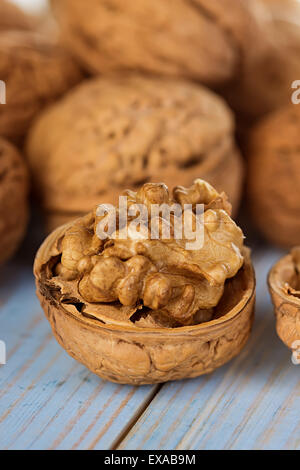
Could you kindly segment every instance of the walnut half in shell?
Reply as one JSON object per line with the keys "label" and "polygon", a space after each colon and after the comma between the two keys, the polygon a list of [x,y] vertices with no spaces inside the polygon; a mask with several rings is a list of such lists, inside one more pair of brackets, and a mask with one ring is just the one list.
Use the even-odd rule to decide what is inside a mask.
{"label": "walnut half in shell", "polygon": [[280,259],[272,268],[269,274],[268,281],[269,289],[274,306],[276,319],[276,327],[278,335],[285,344],[291,349],[298,349],[300,341],[300,247],[292,249],[291,253]]}
{"label": "walnut half in shell", "polygon": [[[196,180],[190,188],[176,187],[171,198],[166,185],[157,183],[144,184],[138,192],[126,191],[128,220],[124,223],[119,219],[113,230],[109,232],[108,221],[97,210],[56,230],[45,240],[36,257],[34,269],[38,296],[56,337],[67,352],[104,379],[122,383],[143,384],[192,377],[210,372],[235,356],[244,345],[250,333],[253,317],[255,280],[249,252],[243,245],[243,233],[230,217],[230,206],[224,193],[220,194],[202,180]],[[164,213],[153,215],[152,208],[154,204],[174,207],[175,202],[180,207],[190,203],[192,227],[196,228],[196,204],[203,204],[203,244],[192,249],[186,247],[187,238],[175,236],[177,214],[168,219]],[[132,208],[139,204],[149,210],[139,229],[140,237],[133,236],[133,224]],[[108,229],[106,240],[98,236],[100,223]],[[154,222],[158,222],[156,237],[151,237]],[[165,222],[170,225],[170,237],[163,230]]]}

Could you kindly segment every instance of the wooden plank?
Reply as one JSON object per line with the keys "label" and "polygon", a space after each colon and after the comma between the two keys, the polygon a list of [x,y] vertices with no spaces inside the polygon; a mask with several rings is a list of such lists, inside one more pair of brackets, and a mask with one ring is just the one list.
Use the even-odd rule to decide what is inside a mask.
{"label": "wooden plank", "polygon": [[257,315],[252,336],[247,346],[237,358],[211,375],[188,381],[165,384],[120,445],[119,449],[300,449],[300,368],[293,365],[291,361],[291,355],[276,336],[274,319],[266,283],[266,276],[269,268],[282,253],[270,250],[258,250],[255,255],[258,286],[257,293]]}
{"label": "wooden plank", "polygon": [[[291,363],[289,353],[276,337],[271,306],[265,283],[265,276],[268,268],[280,254],[269,250],[255,253],[258,278],[258,315],[251,341],[239,357],[210,376],[165,385],[155,397],[157,387],[126,387],[103,382],[67,355],[55,342],[35,296],[30,264],[20,260],[9,265],[0,274],[0,338],[6,341],[8,352],[8,363],[0,368],[0,448],[17,449],[104,449],[113,448],[124,437],[119,447],[125,449],[143,448],[178,449],[241,448],[276,448],[291,449],[300,448],[299,402],[300,398],[299,370]],[[130,432],[126,431],[136,422]]]}
{"label": "wooden plank", "polygon": [[0,367],[0,449],[108,449],[125,433],[127,428],[143,411],[155,392],[156,387],[132,387],[106,383],[68,356],[53,338],[49,324],[44,317],[36,297],[32,269],[28,263],[24,265],[20,261],[9,264],[1,274],[0,297],[0,339],[6,341],[7,351],[7,364]]}

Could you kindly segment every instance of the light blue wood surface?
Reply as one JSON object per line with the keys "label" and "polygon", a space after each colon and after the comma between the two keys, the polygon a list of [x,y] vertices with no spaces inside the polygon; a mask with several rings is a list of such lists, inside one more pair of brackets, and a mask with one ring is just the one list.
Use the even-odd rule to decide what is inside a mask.
{"label": "light blue wood surface", "polygon": [[[43,315],[36,296],[31,267],[10,264],[1,278],[0,297],[3,302],[0,309],[0,337],[7,344],[7,364],[0,367],[0,449],[107,449],[113,446],[135,417],[140,415],[152,396],[156,388],[151,386],[139,388],[106,383],[68,356],[53,338],[50,327]],[[13,280],[14,289],[10,288]]]}
{"label": "light blue wood surface", "polygon": [[265,281],[268,270],[280,253],[270,251],[258,252],[254,256],[257,275],[257,315],[251,339],[247,346],[237,358],[214,373],[194,380],[168,384],[163,387],[121,444],[119,449],[167,449],[171,448],[182,449],[300,449],[300,369],[292,364],[291,355],[278,339],[275,333],[271,305]]}
{"label": "light blue wood surface", "polygon": [[118,447],[122,449],[270,449],[300,449],[300,367],[292,365],[289,351],[282,345],[275,333],[272,309],[265,282],[266,273],[272,263],[281,255],[278,251],[256,251],[254,258],[258,277],[258,303],[257,316],[251,340],[240,356],[213,374],[193,380],[170,383],[160,387],[139,387],[121,386],[104,382],[68,356],[54,340],[48,323],[44,317],[36,297],[30,262],[19,259],[9,264],[0,274],[0,339],[6,341],[8,357],[6,365],[0,367],[0,449],[106,449]]}

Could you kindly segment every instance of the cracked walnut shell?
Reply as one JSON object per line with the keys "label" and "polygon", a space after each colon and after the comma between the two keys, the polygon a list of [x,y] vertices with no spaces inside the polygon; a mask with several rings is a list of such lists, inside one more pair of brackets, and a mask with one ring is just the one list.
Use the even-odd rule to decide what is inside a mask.
{"label": "cracked walnut shell", "polygon": [[[243,245],[243,234],[229,216],[230,206],[224,194],[219,194],[209,185],[202,180],[196,180],[191,188],[178,187],[174,189],[172,199],[165,184],[146,183],[137,193],[130,191],[125,192],[128,202],[128,219],[125,225],[119,222],[105,240],[98,237],[99,223],[105,221],[96,210],[83,217],[61,227],[48,236],[37,254],[34,266],[38,297],[58,341],[70,355],[81,362],[102,378],[116,382],[138,384],[153,383],[192,377],[211,372],[238,354],[248,339],[253,321],[255,281],[249,252]],[[161,213],[158,218],[159,238],[149,238],[149,230],[144,238],[132,236],[130,209],[137,203],[149,208],[147,219],[149,223],[157,220],[150,210],[153,204],[165,204],[171,208],[175,202],[182,208],[185,204],[204,204],[204,245],[190,251],[185,247],[186,240],[174,237],[176,217],[171,218],[171,237],[163,237],[162,227],[166,217]],[[195,212],[191,217],[195,224]],[[125,228],[129,232],[123,237]]]}
{"label": "cracked walnut shell", "polygon": [[43,35],[33,31],[13,30],[0,31],[0,76],[6,86],[6,104],[0,104],[0,135],[18,142],[26,133],[33,119],[41,110],[46,105],[56,99],[79,81],[81,77],[81,73],[71,57],[57,43],[53,42]]}
{"label": "cracked walnut shell", "polygon": [[126,188],[135,189],[145,182],[156,182],[165,181],[167,185],[173,186],[180,183],[189,186],[197,176],[204,178],[218,189],[227,193],[236,211],[239,203],[243,176],[243,163],[234,142],[234,125],[231,112],[222,99],[207,89],[197,85],[178,80],[135,76],[125,76],[121,78],[99,78],[87,81],[42,114],[35,123],[29,135],[27,146],[28,161],[32,172],[36,193],[48,220],[48,226],[52,228],[87,212],[100,202],[116,203],[119,193]]}
{"label": "cracked walnut shell", "polygon": [[299,197],[300,179],[300,135],[299,131],[300,119],[300,106],[290,105],[267,117],[255,126],[250,136],[248,150],[249,157],[248,182],[248,190],[250,207],[252,211],[254,221],[268,240],[282,246],[291,247],[300,244],[300,201]]}
{"label": "cracked walnut shell", "polygon": [[18,247],[24,235],[28,219],[28,174],[24,163],[16,148],[5,140],[0,137],[0,236],[1,240],[0,259],[1,264],[10,258],[14,253]]}
{"label": "cracked walnut shell", "polygon": [[291,253],[283,257],[274,265],[270,271],[268,279],[269,290],[271,295],[275,311],[276,321],[276,327],[278,335],[281,339],[290,349],[295,350],[299,349],[300,343],[300,247],[292,249]]}

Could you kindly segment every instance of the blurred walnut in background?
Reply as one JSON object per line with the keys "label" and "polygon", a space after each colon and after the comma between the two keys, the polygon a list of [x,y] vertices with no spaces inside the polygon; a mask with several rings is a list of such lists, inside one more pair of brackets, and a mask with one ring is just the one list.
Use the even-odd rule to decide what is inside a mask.
{"label": "blurred walnut in background", "polygon": [[[51,39],[33,30],[24,30],[21,23],[22,17],[26,26],[26,15],[17,9],[18,14],[13,13],[15,9],[13,5],[0,1],[0,78],[6,83],[6,104],[0,107],[0,135],[15,140],[20,140],[25,134],[32,120],[46,104],[57,98],[80,80],[81,76],[78,67],[68,53],[56,42],[55,38]],[[2,24],[7,26],[5,28],[1,27]]]}
{"label": "blurred walnut in background", "polygon": [[261,230],[269,240],[280,245],[291,247],[300,243],[300,205],[299,201],[300,181],[300,106],[290,105],[267,117],[254,128],[249,143],[249,197],[254,220]]}
{"label": "blurred walnut in background", "polygon": [[207,89],[187,82],[170,79],[124,76],[120,78],[99,78],[88,81],[78,87],[58,103],[46,110],[33,126],[27,143],[28,157],[37,195],[48,219],[50,229],[69,219],[82,215],[101,202],[116,202],[121,191],[126,188],[134,189],[146,182],[157,182],[164,181],[171,186],[181,183],[187,186],[192,183],[196,175],[206,179],[219,189],[226,191],[236,211],[240,199],[243,176],[242,161],[233,141],[234,125],[232,114],[222,99]]}
{"label": "blurred walnut in background", "polygon": [[86,69],[94,74],[128,70],[140,71],[153,74],[185,77],[220,89],[235,110],[248,120],[266,113],[288,102],[291,82],[300,74],[300,62],[287,54],[277,30],[277,23],[273,17],[267,2],[260,0],[195,0],[191,1],[185,0],[126,0],[89,0],[89,9],[82,0],[51,0],[62,31],[63,40]]}
{"label": "blurred walnut in background", "polygon": [[249,43],[245,53],[246,60],[244,65],[233,84],[230,84],[224,92],[231,106],[243,117],[247,119],[254,119],[290,103],[292,82],[300,77],[300,4],[295,0],[265,0],[260,3],[251,0],[252,7],[257,6],[257,15],[263,34],[260,38],[265,46],[264,54],[255,54],[258,39],[252,43]]}
{"label": "blurred walnut in background", "polygon": [[24,235],[28,218],[28,203],[27,199],[28,193],[28,175],[23,160],[16,149],[4,139],[0,138],[0,237],[1,241],[0,248],[0,262],[1,264],[12,256],[18,247]]}
{"label": "blurred walnut in background", "polygon": [[12,29],[22,29],[26,30],[31,28],[32,26],[30,19],[25,13],[14,4],[7,0],[0,0],[0,31]]}
{"label": "blurred walnut in background", "polygon": [[[89,0],[87,9],[86,2],[79,0],[53,0],[52,4],[62,30],[63,37],[66,43],[85,67],[94,74],[125,70],[140,71],[162,75],[180,76],[210,84],[222,83],[231,77],[237,65],[237,52],[235,42],[227,30],[210,11],[203,1],[192,2],[183,0],[142,0],[136,1],[110,0],[106,1],[96,0]],[[235,10],[230,12],[235,16]]]}
{"label": "blurred walnut in background", "polygon": [[135,70],[162,75],[179,76],[198,81],[211,86],[222,85],[237,77],[250,60],[265,56],[268,52],[268,43],[265,39],[265,19],[269,16],[267,10],[258,1],[248,2],[241,0],[192,0],[173,0],[172,4],[167,0],[142,0],[138,2],[131,0],[124,2],[120,0],[89,0],[89,10],[81,0],[52,0],[53,7],[61,27],[64,40],[85,67],[94,74],[125,70]]}
{"label": "blurred walnut in background", "polygon": [[279,39],[287,48],[287,53],[292,54],[296,53],[300,58],[300,2],[297,0],[264,0],[271,13]]}

